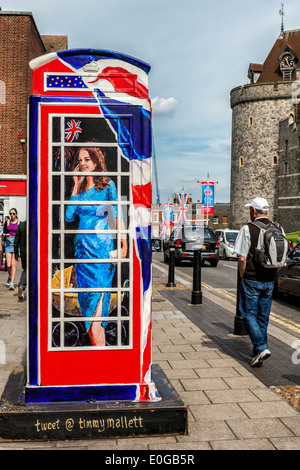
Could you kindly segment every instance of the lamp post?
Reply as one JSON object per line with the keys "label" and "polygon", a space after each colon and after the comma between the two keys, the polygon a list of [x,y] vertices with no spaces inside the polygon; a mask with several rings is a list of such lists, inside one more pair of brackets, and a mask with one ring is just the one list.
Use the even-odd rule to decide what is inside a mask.
{"label": "lamp post", "polygon": [[194,252],[193,273],[193,287],[191,299],[191,304],[202,304],[201,278],[201,249],[195,249]]}
{"label": "lamp post", "polygon": [[165,285],[168,287],[176,287],[175,281],[174,278],[174,274],[175,256],[175,247],[171,245],[170,244],[169,255],[169,264],[168,279],[168,283]]}

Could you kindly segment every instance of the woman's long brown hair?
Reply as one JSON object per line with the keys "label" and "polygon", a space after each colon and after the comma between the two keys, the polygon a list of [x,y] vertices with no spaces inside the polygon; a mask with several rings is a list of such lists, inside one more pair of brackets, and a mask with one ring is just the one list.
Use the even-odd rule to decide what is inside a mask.
{"label": "woman's long brown hair", "polygon": [[[105,157],[103,153],[100,148],[96,147],[82,147],[78,149],[78,150],[75,156],[72,166],[71,171],[74,171],[79,162],[79,155],[81,150],[85,150],[88,152],[91,159],[96,165],[94,171],[101,172],[107,172],[106,168]],[[109,178],[105,176],[94,176],[93,179],[95,185],[95,189],[99,192],[109,185]],[[83,183],[80,188],[80,193],[84,192],[86,187],[87,182],[86,177]]]}

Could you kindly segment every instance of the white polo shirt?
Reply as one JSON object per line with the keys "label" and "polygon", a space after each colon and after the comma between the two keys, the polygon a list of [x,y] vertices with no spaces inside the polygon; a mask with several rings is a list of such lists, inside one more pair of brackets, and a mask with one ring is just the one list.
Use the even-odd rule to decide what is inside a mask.
{"label": "white polo shirt", "polygon": [[[251,246],[251,241],[249,227],[248,225],[244,225],[240,230],[237,239],[236,239],[234,252],[238,254],[240,256],[247,257]],[[254,220],[264,219],[267,217],[265,216],[263,217],[259,217]]]}

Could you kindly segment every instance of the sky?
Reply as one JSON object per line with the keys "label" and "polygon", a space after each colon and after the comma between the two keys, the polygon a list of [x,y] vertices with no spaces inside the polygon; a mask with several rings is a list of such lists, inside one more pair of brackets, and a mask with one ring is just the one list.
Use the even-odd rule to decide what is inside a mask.
{"label": "sky", "polygon": [[[157,168],[158,190],[153,170],[153,203],[159,191],[160,202],[172,201],[174,193],[181,192],[183,188],[196,202],[199,198],[200,188],[199,181],[206,181],[209,173],[209,181],[216,181],[215,202],[230,202],[231,117],[230,92],[235,87],[249,83],[247,73],[250,62],[263,63],[280,33],[282,17],[279,13],[283,4],[276,0],[211,0],[207,1],[199,0],[60,0],[0,0],[1,11],[20,11],[32,13],[41,35],[68,35],[68,48],[84,48],[105,49],[128,54],[150,64],[149,83],[149,94],[152,102],[153,120],[154,150]],[[300,0],[290,0],[284,4],[284,30],[300,29]]]}

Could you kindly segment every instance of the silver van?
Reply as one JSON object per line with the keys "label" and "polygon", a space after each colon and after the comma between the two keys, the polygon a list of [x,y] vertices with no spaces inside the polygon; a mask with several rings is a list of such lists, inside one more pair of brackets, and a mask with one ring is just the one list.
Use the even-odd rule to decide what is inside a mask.
{"label": "silver van", "polygon": [[239,230],[223,229],[216,229],[215,232],[219,241],[219,259],[237,258],[237,254],[235,252],[234,254],[235,243]]}

